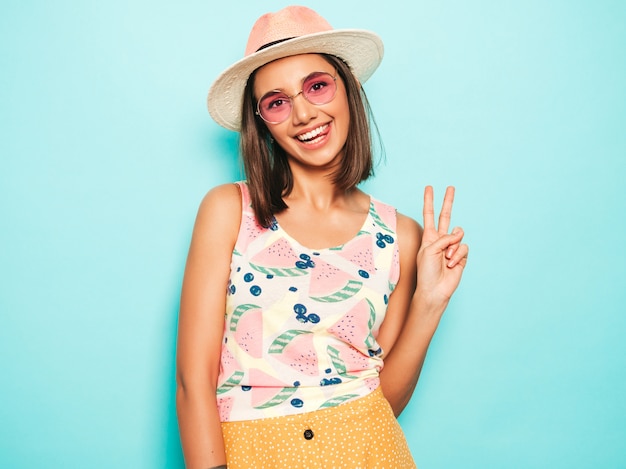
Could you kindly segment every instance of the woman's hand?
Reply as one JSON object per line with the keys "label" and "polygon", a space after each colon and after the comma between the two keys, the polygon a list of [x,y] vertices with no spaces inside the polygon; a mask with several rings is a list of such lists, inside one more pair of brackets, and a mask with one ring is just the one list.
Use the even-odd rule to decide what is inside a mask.
{"label": "woman's hand", "polygon": [[460,227],[455,228],[448,234],[455,191],[453,187],[448,187],[445,194],[442,209],[439,216],[437,228],[435,226],[433,200],[433,190],[432,186],[426,186],[424,194],[424,206],[423,210],[424,226],[421,246],[417,255],[417,265],[418,273],[416,294],[420,294],[421,298],[433,303],[442,303],[446,305],[458,285],[467,262],[468,250],[467,244],[462,244],[464,233]]}

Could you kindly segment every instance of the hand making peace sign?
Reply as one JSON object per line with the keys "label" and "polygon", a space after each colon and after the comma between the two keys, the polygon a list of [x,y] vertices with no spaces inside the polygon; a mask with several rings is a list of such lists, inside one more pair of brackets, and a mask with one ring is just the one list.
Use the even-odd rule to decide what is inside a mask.
{"label": "hand making peace sign", "polygon": [[417,289],[421,294],[433,301],[442,301],[447,303],[459,284],[463,271],[466,265],[469,248],[466,244],[461,244],[465,232],[459,227],[455,228],[448,234],[454,197],[454,187],[448,187],[445,194],[437,228],[435,227],[433,201],[433,190],[432,186],[426,186],[424,193],[424,206],[423,210],[424,228],[421,246],[417,255],[418,278],[417,283]]}

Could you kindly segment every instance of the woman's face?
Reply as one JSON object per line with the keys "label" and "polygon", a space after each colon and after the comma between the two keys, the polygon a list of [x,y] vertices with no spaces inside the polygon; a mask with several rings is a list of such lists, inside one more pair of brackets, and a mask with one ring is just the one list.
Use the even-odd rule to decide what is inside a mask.
{"label": "woman's face", "polygon": [[[276,124],[266,123],[273,138],[286,152],[290,158],[290,163],[312,168],[333,168],[342,158],[350,121],[349,108],[344,84],[334,67],[318,54],[303,54],[277,60],[262,67],[257,71],[254,84],[255,101],[272,90],[280,90],[288,96],[296,96],[291,98],[291,113],[284,121]],[[310,103],[300,92],[303,88],[304,79],[314,72],[325,72],[336,77],[337,89],[333,99],[329,103],[318,105]]]}

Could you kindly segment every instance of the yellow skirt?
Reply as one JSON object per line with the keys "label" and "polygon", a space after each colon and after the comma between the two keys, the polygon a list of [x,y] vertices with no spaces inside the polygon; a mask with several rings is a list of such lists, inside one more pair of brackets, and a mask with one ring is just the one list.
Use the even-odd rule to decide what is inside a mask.
{"label": "yellow skirt", "polygon": [[227,422],[222,423],[228,469],[268,469],[272,468],[307,469],[405,469],[416,468],[402,430],[396,419],[388,402],[379,388],[368,396],[331,408],[297,415],[245,421]]}

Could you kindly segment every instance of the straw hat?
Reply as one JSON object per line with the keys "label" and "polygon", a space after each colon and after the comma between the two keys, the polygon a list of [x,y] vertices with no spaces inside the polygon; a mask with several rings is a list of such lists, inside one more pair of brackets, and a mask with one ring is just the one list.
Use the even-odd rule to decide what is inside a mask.
{"label": "straw hat", "polygon": [[207,101],[209,113],[218,124],[230,130],[239,131],[241,124],[241,110],[245,86],[248,78],[254,70],[272,61],[289,56],[307,53],[324,53],[337,56],[344,60],[361,83],[365,82],[377,68],[383,58],[383,44],[379,36],[370,31],[355,29],[333,29],[331,25],[315,11],[303,6],[289,6],[275,13],[268,13],[260,17],[252,28],[245,51],[244,57],[228,68],[216,79],[209,91]]}

